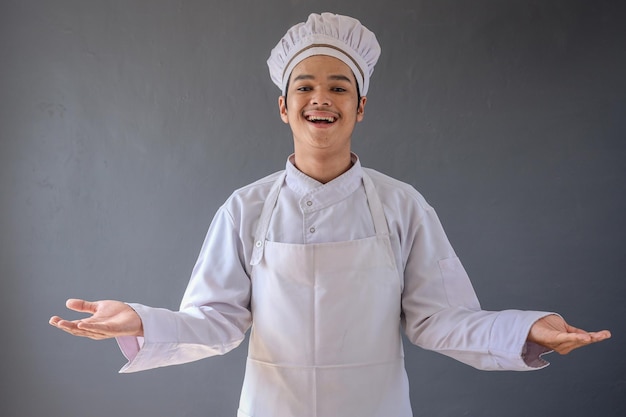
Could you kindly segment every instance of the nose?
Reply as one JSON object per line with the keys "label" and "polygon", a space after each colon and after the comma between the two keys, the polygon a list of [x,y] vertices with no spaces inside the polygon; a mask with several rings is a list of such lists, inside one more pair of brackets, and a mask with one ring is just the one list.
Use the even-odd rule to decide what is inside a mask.
{"label": "nose", "polygon": [[311,98],[311,105],[330,106],[332,103],[332,101],[328,91],[327,91],[323,89],[316,89],[312,95]]}

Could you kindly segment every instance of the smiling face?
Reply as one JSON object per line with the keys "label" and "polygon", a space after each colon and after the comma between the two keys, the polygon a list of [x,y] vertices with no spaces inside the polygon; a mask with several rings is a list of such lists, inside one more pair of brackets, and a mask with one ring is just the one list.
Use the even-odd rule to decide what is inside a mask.
{"label": "smiling face", "polygon": [[305,59],[295,66],[290,77],[286,102],[284,97],[279,97],[279,109],[282,120],[290,125],[293,134],[296,157],[304,151],[308,156],[311,152],[324,154],[326,156],[340,155],[344,157],[350,155],[350,139],[356,123],[363,119],[363,112],[366,101],[365,97],[358,98],[358,89],[355,78],[349,67],[340,60],[329,56],[317,55]]}

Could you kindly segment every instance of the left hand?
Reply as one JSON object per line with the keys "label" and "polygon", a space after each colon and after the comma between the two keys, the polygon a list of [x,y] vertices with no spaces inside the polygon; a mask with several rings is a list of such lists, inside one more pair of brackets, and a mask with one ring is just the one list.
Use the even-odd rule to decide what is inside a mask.
{"label": "left hand", "polygon": [[611,333],[607,330],[595,332],[589,332],[573,327],[566,323],[564,319],[557,315],[553,314],[542,318],[534,323],[529,332],[527,340],[538,344],[555,351],[563,355],[567,354],[573,350],[590,344],[602,341],[611,337]]}

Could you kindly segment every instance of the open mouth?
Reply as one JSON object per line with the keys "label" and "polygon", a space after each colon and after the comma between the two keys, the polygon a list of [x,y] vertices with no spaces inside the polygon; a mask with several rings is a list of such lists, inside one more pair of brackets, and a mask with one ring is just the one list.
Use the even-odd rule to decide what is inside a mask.
{"label": "open mouth", "polygon": [[331,124],[335,122],[336,118],[331,116],[322,116],[308,115],[310,116],[306,116],[306,120],[313,123],[320,124]]}

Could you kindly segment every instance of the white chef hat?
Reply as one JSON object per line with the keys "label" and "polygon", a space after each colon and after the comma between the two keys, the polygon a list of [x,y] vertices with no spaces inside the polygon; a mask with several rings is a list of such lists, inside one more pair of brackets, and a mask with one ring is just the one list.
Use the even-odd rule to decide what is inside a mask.
{"label": "white chef hat", "polygon": [[306,22],[297,24],[289,29],[273,50],[267,62],[272,80],[281,90],[285,96],[287,83],[294,67],[303,60],[313,55],[326,55],[334,57],[342,61],[350,67],[356,78],[360,93],[365,96],[368,90],[370,77],[380,54],[380,47],[373,32],[364,27],[358,20],[350,17],[329,13],[311,14]]}

